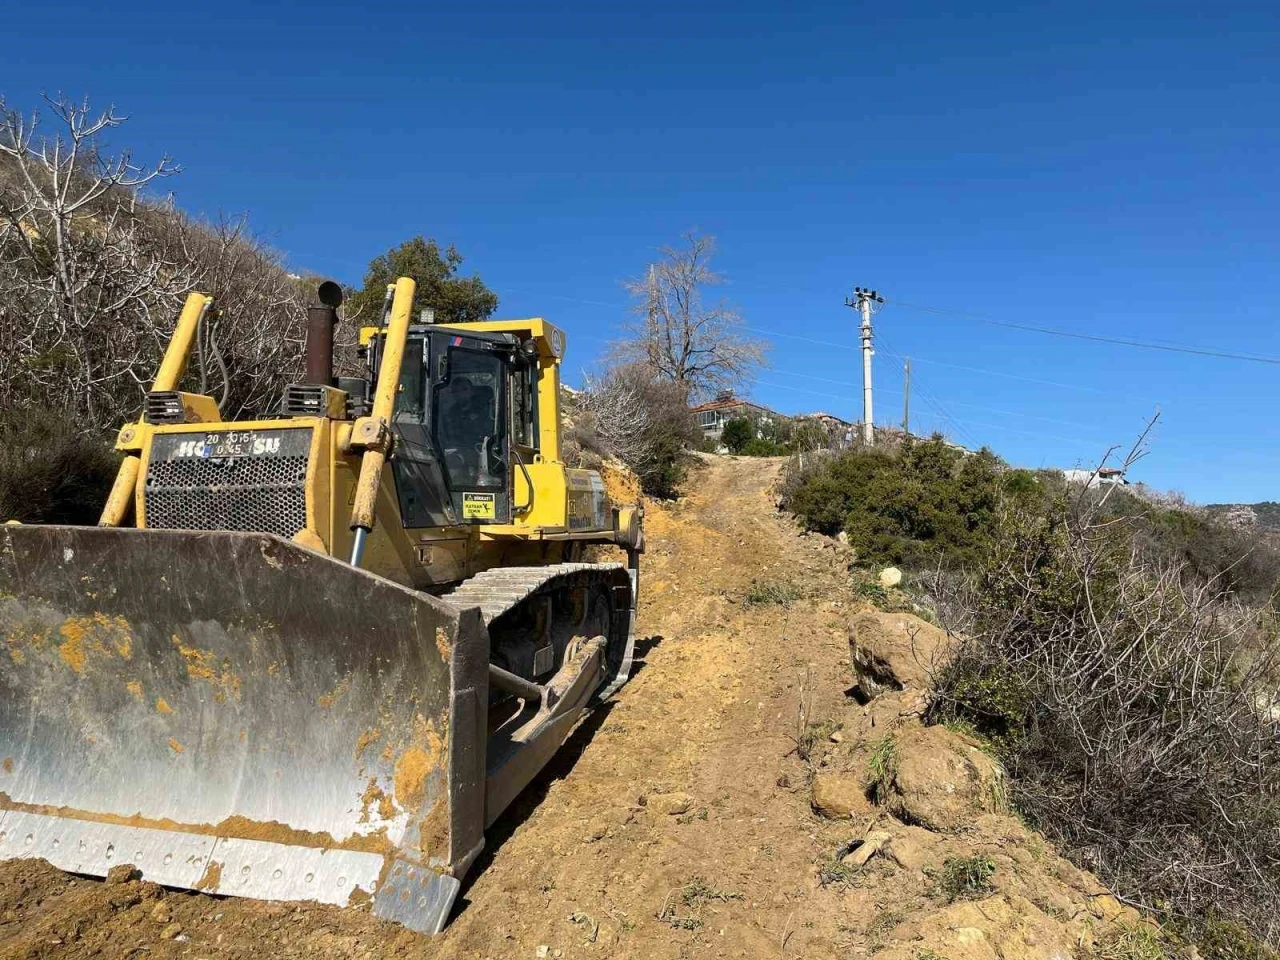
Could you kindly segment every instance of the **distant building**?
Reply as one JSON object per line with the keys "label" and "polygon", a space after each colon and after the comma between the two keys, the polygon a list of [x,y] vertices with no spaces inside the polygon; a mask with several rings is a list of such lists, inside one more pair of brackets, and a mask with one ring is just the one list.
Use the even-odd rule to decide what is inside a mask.
{"label": "distant building", "polygon": [[1069,483],[1082,484],[1089,488],[1094,488],[1105,486],[1128,485],[1130,481],[1126,478],[1124,469],[1109,467],[1103,467],[1096,470],[1076,469],[1067,469],[1062,471],[1065,480]]}
{"label": "distant building", "polygon": [[810,414],[798,414],[792,418],[798,423],[809,422],[815,422],[823,426],[830,432],[843,432],[854,428],[857,424],[822,411],[818,411]]}
{"label": "distant building", "polygon": [[731,391],[722,391],[715,400],[695,406],[691,410],[703,432],[705,438],[718,441],[727,422],[736,419],[745,419],[755,425],[757,436],[763,436],[762,427],[784,424],[793,419],[768,408],[734,396]]}
{"label": "distant building", "polygon": [[793,419],[797,426],[805,424],[815,424],[822,428],[826,434],[828,447],[836,449],[845,449],[853,445],[855,436],[860,436],[860,424],[848,421],[823,411],[818,411],[807,414],[798,414]]}

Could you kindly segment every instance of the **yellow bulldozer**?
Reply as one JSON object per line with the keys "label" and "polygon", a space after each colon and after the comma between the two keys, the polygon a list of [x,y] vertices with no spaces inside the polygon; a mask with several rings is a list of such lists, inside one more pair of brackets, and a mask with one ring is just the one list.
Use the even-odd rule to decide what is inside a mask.
{"label": "yellow bulldozer", "polygon": [[[404,277],[389,287],[380,323],[360,330],[363,377],[334,378],[333,343],[342,289],[328,281],[307,316],[306,379],[287,388],[279,417],[225,423],[213,399],[179,389],[200,325],[215,304],[200,293],[189,296],[138,421],[122,427],[116,445],[123,460],[98,526],[0,525],[0,859],[40,857],[69,872],[100,876],[125,863],[155,883],[223,895],[355,905],[424,933],[441,930],[488,827],[556,752],[587,707],[625,683],[631,665],[643,516],[641,505],[612,505],[599,473],[569,468],[561,461],[560,371],[565,335],[542,318],[439,325],[414,312],[415,283]],[[623,562],[598,562],[604,544]]]}

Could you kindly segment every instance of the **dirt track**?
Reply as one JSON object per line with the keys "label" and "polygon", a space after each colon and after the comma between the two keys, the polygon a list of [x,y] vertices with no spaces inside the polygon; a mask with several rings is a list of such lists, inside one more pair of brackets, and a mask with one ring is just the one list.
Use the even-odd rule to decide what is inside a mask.
{"label": "dirt track", "polygon": [[[35,860],[0,865],[0,959],[38,957],[536,957],[545,945],[547,957],[832,957],[848,955],[849,938],[833,893],[819,887],[815,862],[835,841],[834,830],[811,814],[804,766],[791,752],[803,686],[814,718],[836,711],[848,682],[845,622],[853,605],[838,553],[817,538],[803,538],[773,507],[769,491],[780,467],[779,461],[712,459],[690,486],[698,492],[679,505],[649,510],[650,549],[642,587],[642,664],[615,703],[587,718],[558,759],[491,831],[488,849],[445,934],[431,941],[354,911],[220,899],[132,882],[112,884],[66,876]],[[804,590],[805,599],[790,606],[747,606],[742,598],[754,579],[788,581]]]}

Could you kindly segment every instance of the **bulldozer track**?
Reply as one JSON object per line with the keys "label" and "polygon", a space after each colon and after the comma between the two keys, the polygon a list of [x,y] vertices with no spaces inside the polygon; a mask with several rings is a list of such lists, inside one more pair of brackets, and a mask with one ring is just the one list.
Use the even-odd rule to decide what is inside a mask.
{"label": "bulldozer track", "polygon": [[[609,697],[625,683],[630,671],[634,645],[634,621],[635,585],[627,568],[620,563],[591,563],[572,562],[552,565],[494,568],[480,573],[464,582],[445,595],[446,600],[459,605],[479,607],[486,626],[492,626],[529,601],[569,588],[593,583],[628,589],[627,605],[617,610],[626,618],[626,632],[621,650],[611,651],[610,663],[617,666],[597,695],[601,699]],[[610,637],[610,648],[614,647],[620,638]]]}

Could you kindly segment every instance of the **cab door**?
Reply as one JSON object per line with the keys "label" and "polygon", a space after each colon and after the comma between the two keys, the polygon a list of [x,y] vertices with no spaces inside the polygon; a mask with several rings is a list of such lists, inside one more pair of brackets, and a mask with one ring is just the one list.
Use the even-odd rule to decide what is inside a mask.
{"label": "cab door", "polygon": [[508,418],[508,373],[511,345],[506,339],[471,336],[450,331],[439,331],[431,333],[432,403],[432,433],[444,472],[452,507],[462,523],[503,524],[511,521],[511,484]]}

